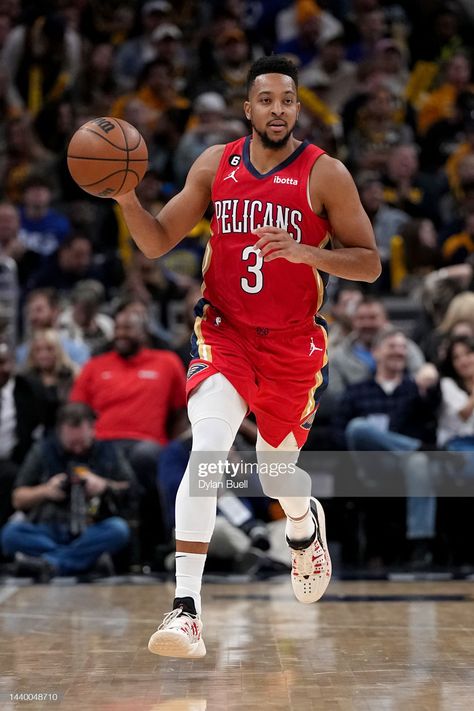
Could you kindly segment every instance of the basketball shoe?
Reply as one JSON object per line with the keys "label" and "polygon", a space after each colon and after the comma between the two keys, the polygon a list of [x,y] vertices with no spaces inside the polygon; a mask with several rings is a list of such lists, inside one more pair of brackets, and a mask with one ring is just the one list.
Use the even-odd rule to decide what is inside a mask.
{"label": "basketball shoe", "polygon": [[173,606],[173,610],[166,615],[157,630],[151,637],[148,644],[149,651],[157,655],[186,658],[199,658],[205,656],[206,650],[204,642],[201,635],[202,631],[202,622],[196,613],[194,601],[189,597],[175,598]]}
{"label": "basketball shoe", "polygon": [[308,539],[300,541],[291,541],[287,538],[287,543],[291,549],[292,565],[291,577],[293,590],[297,599],[303,603],[312,603],[318,601],[323,595],[326,590],[331,578],[332,567],[326,539],[325,520],[324,510],[318,500],[311,496],[311,509],[315,527],[313,535]]}

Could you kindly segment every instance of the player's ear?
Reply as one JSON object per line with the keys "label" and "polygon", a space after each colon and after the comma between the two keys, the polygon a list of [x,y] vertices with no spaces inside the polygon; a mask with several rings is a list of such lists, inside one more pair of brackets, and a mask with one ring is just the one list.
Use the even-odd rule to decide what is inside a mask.
{"label": "player's ear", "polygon": [[296,119],[298,122],[300,112],[301,104],[302,103],[298,101],[296,105],[297,107],[297,114]]}
{"label": "player's ear", "polygon": [[245,101],[244,104],[244,112],[247,120],[250,120],[251,116],[251,106],[249,101]]}

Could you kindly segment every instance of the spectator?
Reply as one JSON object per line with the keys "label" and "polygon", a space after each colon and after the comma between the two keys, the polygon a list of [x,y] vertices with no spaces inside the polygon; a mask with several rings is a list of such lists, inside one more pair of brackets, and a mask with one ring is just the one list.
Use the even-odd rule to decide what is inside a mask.
{"label": "spectator", "polygon": [[[275,20],[275,31],[278,42],[286,42],[295,39],[298,35],[299,23],[300,23],[317,16],[319,21],[319,33],[320,41],[323,42],[329,37],[333,37],[337,34],[341,34],[343,29],[342,25],[331,12],[324,9],[317,3],[312,0],[298,0],[279,12]],[[284,5],[288,3],[279,3]]]}
{"label": "spectator", "polygon": [[12,27],[12,22],[11,18],[7,12],[4,11],[0,13],[0,52],[3,51],[4,46]]}
{"label": "spectator", "polygon": [[67,90],[74,86],[81,64],[81,40],[77,32],[67,27],[64,17],[59,13],[51,13],[42,17],[35,16],[31,24],[19,25],[12,30],[3,47],[2,60],[8,71],[11,89],[17,108],[29,110],[30,115],[35,115],[46,102],[62,97]]}
{"label": "spectator", "polygon": [[[177,356],[173,352],[153,350],[144,347],[146,336],[146,325],[136,312],[120,311],[115,315],[115,336],[112,351],[92,358],[85,366],[76,381],[71,394],[71,400],[88,404],[98,415],[97,434],[100,439],[114,442],[120,446],[134,469],[141,488],[141,508],[140,512],[142,556],[150,558],[160,532],[156,519],[156,512],[159,506],[155,482],[159,450],[188,426],[184,411],[185,403],[185,378],[184,369]],[[123,416],[126,402],[127,416]]]}
{"label": "spectator", "polygon": [[390,150],[385,171],[382,177],[384,189],[384,200],[387,205],[398,209],[415,218],[428,217],[437,223],[439,219],[438,209],[437,205],[439,196],[435,180],[419,172],[418,149],[414,143],[397,145]]}
{"label": "spectator", "polygon": [[22,206],[20,210],[21,227],[20,239],[26,248],[38,255],[40,265],[44,264],[45,258],[54,254],[70,232],[71,227],[67,217],[52,208],[52,189],[49,180],[37,177],[32,177],[24,184]]}
{"label": "spectator", "polygon": [[404,96],[409,76],[407,59],[408,55],[406,47],[400,42],[390,38],[384,38],[379,40],[375,46],[375,61],[378,65],[383,73],[388,84],[393,92],[397,96]]}
{"label": "spectator", "polygon": [[466,52],[459,50],[446,61],[444,73],[444,82],[427,96],[421,104],[418,114],[418,130],[423,136],[433,124],[442,119],[451,116],[454,112],[458,95],[464,91],[474,92],[474,86],[471,82],[471,62]]}
{"label": "spectator", "polygon": [[192,279],[184,278],[165,270],[161,260],[151,260],[144,256],[142,252],[136,250],[133,255],[133,259],[126,278],[124,289],[126,296],[138,299],[149,306],[153,318],[160,332],[160,336],[168,340],[173,337],[177,320],[180,320],[183,309],[183,298]]}
{"label": "spectator", "polygon": [[409,216],[401,210],[389,206],[384,203],[382,182],[375,174],[366,174],[359,179],[359,191],[362,204],[368,215],[373,227],[380,256],[384,270],[382,278],[379,282],[379,288],[389,290],[388,270],[391,253],[391,241],[394,236],[400,233],[401,228],[409,221]]}
{"label": "spectator", "polygon": [[469,336],[456,336],[451,339],[448,346],[445,360],[442,366],[441,390],[442,398],[439,416],[437,441],[439,446],[451,451],[474,452],[474,335]]}
{"label": "spectator", "polygon": [[78,79],[78,83],[75,97],[79,105],[87,108],[91,115],[101,116],[106,115],[116,93],[117,83],[114,74],[114,45],[103,42],[94,46],[84,65],[82,72]]}
{"label": "spectator", "polygon": [[[458,133],[456,138],[460,139],[456,145],[456,140],[454,137],[452,146],[457,146],[455,150],[451,150],[451,154],[447,158],[445,166],[445,171],[448,177],[451,190],[460,197],[460,182],[459,167],[465,156],[474,156],[474,91],[471,93],[463,93],[457,98],[469,97],[467,101],[468,105],[462,115],[462,121],[458,127]],[[456,120],[459,110],[456,106],[457,110],[453,122],[456,126]]]}
{"label": "spectator", "polygon": [[41,144],[33,129],[29,115],[23,114],[22,116],[10,118],[5,125],[5,143],[0,156],[0,179],[5,197],[16,204],[22,201],[25,182],[35,179],[37,175],[51,175],[53,171],[53,157]]}
{"label": "spectator", "polygon": [[400,101],[390,88],[388,84],[384,82],[368,94],[364,103],[358,108],[355,127],[346,138],[349,150],[348,161],[357,171],[369,170],[382,171],[385,167],[391,150],[394,146],[413,141],[413,130],[403,121],[404,117],[400,116]]}
{"label": "spectator", "polygon": [[[119,311],[115,317],[115,334],[112,352],[91,358],[80,373],[72,391],[71,400],[88,403],[98,414],[97,433],[100,439],[126,441],[130,449],[134,449],[133,443],[145,442],[154,443],[153,451],[157,451],[183,428],[182,410],[185,404],[184,389],[184,370],[177,357],[169,351],[156,351],[142,347],[146,337],[146,325],[136,312]],[[123,396],[128,399],[128,418],[123,418]]]}
{"label": "spectator", "polygon": [[[26,301],[25,316],[26,324],[25,331],[29,337],[35,330],[55,328],[57,323],[60,311],[58,292],[52,288],[44,288],[31,291],[28,295]],[[61,344],[69,358],[77,365],[82,365],[90,358],[90,351],[83,341],[73,340],[64,334],[61,334]],[[16,350],[16,360],[19,365],[23,365],[26,360],[27,354],[27,347],[26,343],[22,343]]]}
{"label": "spectator", "polygon": [[331,302],[329,325],[329,346],[331,350],[338,346],[351,333],[353,326],[353,317],[358,304],[362,301],[363,297],[361,289],[355,283],[349,282],[340,284],[333,294]]}
{"label": "spectator", "polygon": [[474,252],[474,211],[467,214],[465,217],[462,229],[458,232],[447,237],[442,246],[442,252],[444,259],[447,264],[461,264],[465,262],[466,258]]}
{"label": "spectator", "polygon": [[29,273],[34,267],[36,263],[36,255],[28,250],[21,241],[19,236],[20,230],[20,219],[18,210],[12,203],[4,202],[0,204],[0,255],[13,259],[16,263],[19,280],[24,283]]}
{"label": "spectator", "polygon": [[125,42],[118,48],[115,59],[115,67],[114,74],[121,90],[126,91],[131,91],[146,63],[156,58],[156,48],[153,44],[152,37],[153,33],[159,26],[168,21],[172,5],[164,0],[150,0],[142,5],[140,16],[142,32],[137,36]]}
{"label": "spectator", "polygon": [[93,263],[93,251],[92,244],[87,235],[81,232],[75,232],[67,237],[60,245],[55,253],[46,260],[43,267],[31,277],[27,284],[28,289],[46,288],[53,283],[62,296],[68,296],[77,283],[85,279],[100,279],[102,275],[99,270]]}
{"label": "spectator", "polygon": [[[331,357],[331,376],[326,397],[329,393],[332,397],[342,395],[348,385],[362,382],[374,374],[376,367],[376,361],[374,347],[378,337],[390,327],[385,309],[381,301],[372,297],[365,297],[356,307],[353,318],[353,330],[333,351]],[[407,350],[406,363],[408,370],[411,374],[417,373],[425,361],[421,351],[413,341],[407,340],[406,345]]]}
{"label": "spectator", "polygon": [[173,68],[167,60],[158,58],[147,63],[143,68],[137,83],[137,91],[118,98],[111,108],[111,115],[120,118],[124,117],[127,105],[134,100],[139,101],[147,112],[147,124],[153,128],[160,116],[170,109],[188,115],[190,102],[175,90]]}
{"label": "spectator", "polygon": [[400,235],[393,237],[391,243],[391,286],[393,291],[400,294],[413,294],[421,290],[425,276],[429,273],[440,268],[442,264],[442,256],[438,245],[437,232],[432,221],[428,219],[413,219],[406,223],[400,231]]}
{"label": "spectator", "polygon": [[230,126],[226,120],[226,104],[224,98],[216,92],[207,92],[197,96],[193,103],[193,114],[189,126],[181,138],[174,156],[174,169],[178,186],[184,185],[185,179],[190,167],[196,158],[207,148],[217,142],[216,137],[227,134],[227,139],[233,139],[234,133],[229,130]]}
{"label": "spectator", "polygon": [[35,436],[44,421],[44,404],[43,393],[30,381],[23,376],[14,373],[14,363],[13,352],[7,343],[3,342],[0,345],[0,496],[0,529],[12,512],[11,503],[11,492],[18,468],[27,454]]}
{"label": "spectator", "polygon": [[378,54],[378,50],[381,41],[385,38],[387,31],[387,25],[383,9],[376,5],[375,7],[369,8],[364,12],[361,12],[356,19],[357,25],[356,30],[358,37],[355,42],[349,45],[347,52],[347,59],[356,63],[369,60],[375,60]]}
{"label": "spectator", "polygon": [[340,113],[344,104],[353,96],[356,73],[356,67],[354,63],[345,60],[344,38],[341,34],[330,35],[325,39],[320,41],[320,51],[318,56],[308,64],[300,73],[300,84],[315,91],[332,112]]}
{"label": "spectator", "polygon": [[312,0],[305,0],[302,2],[294,3],[288,8],[281,11],[276,18],[276,24],[277,44],[275,52],[293,55],[297,57],[302,67],[307,66],[317,53],[319,46],[330,37],[342,31],[342,25],[331,13],[321,9],[317,3]]}
{"label": "spectator", "polygon": [[29,380],[38,384],[45,394],[45,402],[44,419],[46,426],[53,428],[58,410],[67,401],[78,369],[66,354],[62,346],[58,332],[52,329],[36,330],[30,339],[27,357],[23,373]]}
{"label": "spectator", "polygon": [[213,50],[211,67],[207,72],[203,72],[201,67],[189,84],[190,92],[195,96],[203,93],[214,92],[221,94],[224,98],[231,113],[240,119],[242,115],[241,107],[246,95],[246,76],[250,65],[251,49],[244,31],[233,23],[225,27],[217,34],[213,36],[212,41]]}
{"label": "spectator", "polygon": [[0,341],[7,341],[12,348],[16,345],[19,308],[19,280],[17,264],[14,258],[22,254],[22,248],[18,249],[19,245],[17,237],[19,223],[18,214],[14,206],[7,203],[0,203]]}
{"label": "spectator", "polygon": [[[144,347],[157,350],[167,350],[169,347],[169,338],[160,325],[156,320],[152,305],[141,299],[130,296],[122,299],[115,305],[113,311],[115,314],[122,313],[135,314],[145,325],[145,338]],[[110,350],[113,346],[113,336],[106,348],[103,350]]]}
{"label": "spectator", "polygon": [[173,69],[173,74],[175,78],[175,86],[180,92],[184,87],[185,83],[184,78],[187,68],[187,58],[183,42],[183,33],[177,25],[169,23],[162,23],[153,32],[151,39],[156,52],[156,57],[168,61]]}
{"label": "spectator", "polygon": [[433,123],[423,137],[419,138],[420,150],[420,162],[423,172],[434,174],[446,164],[446,170],[452,187],[459,188],[458,164],[463,157],[471,152],[473,118],[470,113],[474,111],[474,94],[469,91],[461,91],[457,97],[451,114]]}
{"label": "spectator", "polygon": [[[413,378],[407,375],[407,339],[401,331],[392,328],[381,333],[375,342],[374,355],[377,364],[374,376],[367,380],[348,386],[341,399],[334,422],[336,442],[352,451],[416,453],[423,449],[425,445],[432,448],[436,437],[436,412],[440,399],[437,369],[431,364],[424,364]],[[383,476],[400,476],[400,467],[404,474],[407,499],[406,537],[411,543],[410,555],[414,564],[418,565],[431,562],[433,551],[425,549],[433,542],[435,534],[435,521],[436,503],[432,477],[427,456],[421,453],[417,456],[403,458],[401,468],[396,458],[388,456],[377,460]],[[373,481],[373,470],[369,474]]]}
{"label": "spectator", "polygon": [[[62,159],[66,154],[69,141],[76,127],[76,106],[69,98],[65,98],[60,101],[50,103],[41,110],[36,117],[34,124],[35,131],[42,145],[56,157]],[[62,183],[62,179],[59,173],[60,171],[56,161],[54,166],[56,175],[58,182]],[[62,192],[63,185],[59,184],[57,189]],[[99,115],[105,111],[96,113]]]}
{"label": "spectator", "polygon": [[80,280],[73,289],[70,296],[70,305],[63,310],[58,319],[57,326],[61,333],[74,341],[84,342],[87,346],[91,353],[95,354],[103,351],[105,347],[113,337],[114,326],[112,318],[99,310],[105,299],[105,289],[98,280]]}
{"label": "spectator", "polygon": [[13,494],[14,508],[27,512],[27,520],[11,521],[4,527],[1,538],[4,554],[16,557],[18,574],[30,574],[44,583],[55,575],[74,575],[90,571],[102,555],[116,553],[127,544],[130,534],[128,523],[120,514],[121,500],[130,493],[130,487],[133,480],[130,468],[113,444],[96,440],[94,430],[94,414],[86,405],[76,403],[66,405],[59,411],[56,432],[33,447],[17,477]]}

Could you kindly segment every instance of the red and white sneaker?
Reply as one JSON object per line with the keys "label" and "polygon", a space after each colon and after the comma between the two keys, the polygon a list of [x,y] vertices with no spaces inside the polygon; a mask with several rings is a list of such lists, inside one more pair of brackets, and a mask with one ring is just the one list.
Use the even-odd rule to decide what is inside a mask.
{"label": "red and white sneaker", "polygon": [[308,604],[318,601],[324,594],[330,581],[332,570],[331,561],[327,545],[324,510],[318,500],[311,496],[311,508],[315,526],[315,531],[310,539],[299,541],[290,541],[287,537],[287,542],[291,549],[292,563],[291,577],[293,590],[297,599],[301,602]]}
{"label": "red and white sneaker", "polygon": [[188,612],[186,608],[180,605],[166,615],[157,630],[151,637],[148,644],[149,651],[158,655],[185,658],[199,658],[206,656],[206,648],[201,635],[203,626],[199,615]]}

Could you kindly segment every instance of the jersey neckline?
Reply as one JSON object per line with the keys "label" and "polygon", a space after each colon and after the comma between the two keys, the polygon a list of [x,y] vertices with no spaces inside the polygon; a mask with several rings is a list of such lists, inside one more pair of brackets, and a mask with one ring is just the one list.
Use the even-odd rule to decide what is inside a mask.
{"label": "jersey neckline", "polygon": [[285,168],[298,158],[309,144],[308,140],[304,140],[292,154],[282,162],[266,173],[260,173],[251,162],[250,157],[250,147],[251,135],[248,135],[245,139],[243,147],[243,158],[244,164],[249,172],[258,179],[263,179],[273,175]]}

